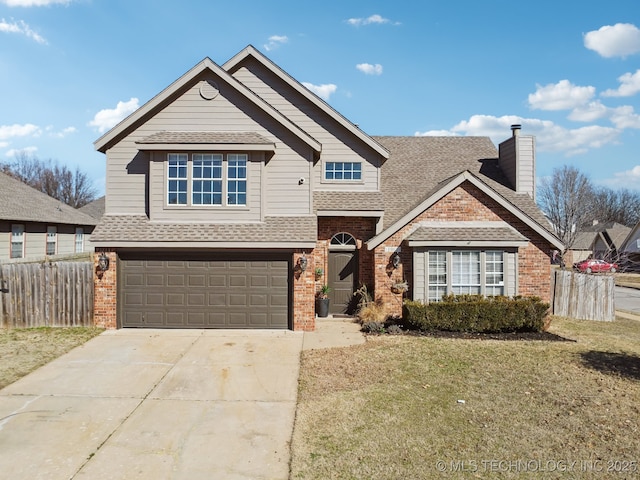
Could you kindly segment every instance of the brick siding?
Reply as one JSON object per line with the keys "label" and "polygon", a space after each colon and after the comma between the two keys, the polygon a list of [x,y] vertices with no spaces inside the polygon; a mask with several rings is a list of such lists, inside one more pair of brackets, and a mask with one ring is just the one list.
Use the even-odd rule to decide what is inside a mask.
{"label": "brick siding", "polygon": [[[104,249],[97,249],[93,255],[94,267],[94,325],[98,327],[109,329],[113,329],[117,328],[117,253]],[[103,251],[109,259],[109,269],[105,272],[101,272],[98,268],[98,260]]]}

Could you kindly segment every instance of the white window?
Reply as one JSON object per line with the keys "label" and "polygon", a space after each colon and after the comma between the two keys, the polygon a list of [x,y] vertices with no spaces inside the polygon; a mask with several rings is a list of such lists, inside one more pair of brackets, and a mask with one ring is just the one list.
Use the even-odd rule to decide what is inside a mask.
{"label": "white window", "polygon": [[362,179],[361,162],[326,162],[325,164],[324,179],[331,181],[358,181]]}
{"label": "white window", "polygon": [[46,247],[46,255],[55,255],[57,252],[57,226],[47,226]]}
{"label": "white window", "polygon": [[427,252],[427,272],[426,276],[427,286],[427,301],[440,301],[445,294],[479,294],[487,296],[505,295],[505,252],[490,250],[485,251],[475,250],[471,251],[461,250],[433,250]]}
{"label": "white window", "polygon": [[183,205],[187,204],[187,154],[169,154],[168,163],[168,199],[167,201],[169,205]]}
{"label": "white window", "polygon": [[78,226],[75,230],[75,253],[82,253],[84,250],[84,232],[83,228],[79,227]]}
{"label": "white window", "polygon": [[428,301],[439,301],[447,291],[447,272],[446,251],[429,251],[428,256]]}
{"label": "white window", "polygon": [[191,162],[188,154],[169,154],[167,166],[167,205],[218,206],[243,206],[247,204],[247,182],[248,154],[217,154],[203,153],[191,155]]}
{"label": "white window", "polygon": [[16,225],[12,225],[11,238],[11,243],[10,258],[24,258],[24,233],[25,229],[23,225],[14,224]]}
{"label": "white window", "polygon": [[223,156],[220,154],[193,154],[193,172],[192,203],[195,205],[222,205],[222,172]]}

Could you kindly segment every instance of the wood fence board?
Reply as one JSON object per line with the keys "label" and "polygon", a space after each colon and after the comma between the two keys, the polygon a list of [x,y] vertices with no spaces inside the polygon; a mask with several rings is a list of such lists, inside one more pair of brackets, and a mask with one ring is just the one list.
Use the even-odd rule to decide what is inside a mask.
{"label": "wood fence board", "polygon": [[606,321],[613,321],[615,317],[615,303],[614,299],[615,289],[615,282],[613,276],[607,275],[592,275],[566,271],[558,270],[553,273],[553,313],[556,315],[579,319]]}

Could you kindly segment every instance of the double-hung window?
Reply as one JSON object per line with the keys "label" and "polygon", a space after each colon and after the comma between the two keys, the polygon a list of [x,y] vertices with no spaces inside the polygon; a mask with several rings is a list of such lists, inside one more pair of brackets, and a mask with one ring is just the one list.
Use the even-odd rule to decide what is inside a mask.
{"label": "double-hung window", "polygon": [[77,227],[75,230],[75,253],[80,253],[84,252],[84,229],[81,227]]}
{"label": "double-hung window", "polygon": [[25,229],[24,225],[15,224],[11,226],[11,241],[10,258],[24,258],[24,235]]}
{"label": "double-hung window", "polygon": [[505,251],[494,250],[431,250],[427,252],[426,295],[428,301],[440,301],[444,294],[479,294],[487,296],[505,295]]}
{"label": "double-hung window", "polygon": [[242,206],[247,205],[248,155],[239,153],[227,154],[197,153],[199,154],[169,154],[167,166],[167,205],[214,206]]}
{"label": "double-hung window", "polygon": [[324,180],[331,181],[360,181],[362,178],[362,166],[360,162],[325,162],[324,173]]}
{"label": "double-hung window", "polygon": [[51,255],[55,255],[57,252],[57,226],[47,226],[46,247],[46,255],[50,256]]}

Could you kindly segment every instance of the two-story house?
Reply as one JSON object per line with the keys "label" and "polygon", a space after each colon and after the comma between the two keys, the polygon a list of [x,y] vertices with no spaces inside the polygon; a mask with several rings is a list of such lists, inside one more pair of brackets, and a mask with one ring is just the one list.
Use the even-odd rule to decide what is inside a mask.
{"label": "two-story house", "polygon": [[[353,307],[353,292],[364,283],[387,305],[390,313],[400,313],[403,297],[436,302],[444,293],[465,293],[550,296],[550,251],[563,247],[535,203],[535,138],[521,134],[518,126],[497,151],[488,137],[370,137],[250,45],[221,66],[206,58],[95,142],[96,149],[107,155],[106,210],[92,237],[97,254],[110,259],[109,268],[95,277],[95,323],[108,327],[238,328],[288,328],[312,331],[315,327],[314,297],[321,284],[329,284],[332,314],[349,313]],[[410,290],[398,293],[392,286],[407,280]]]}

